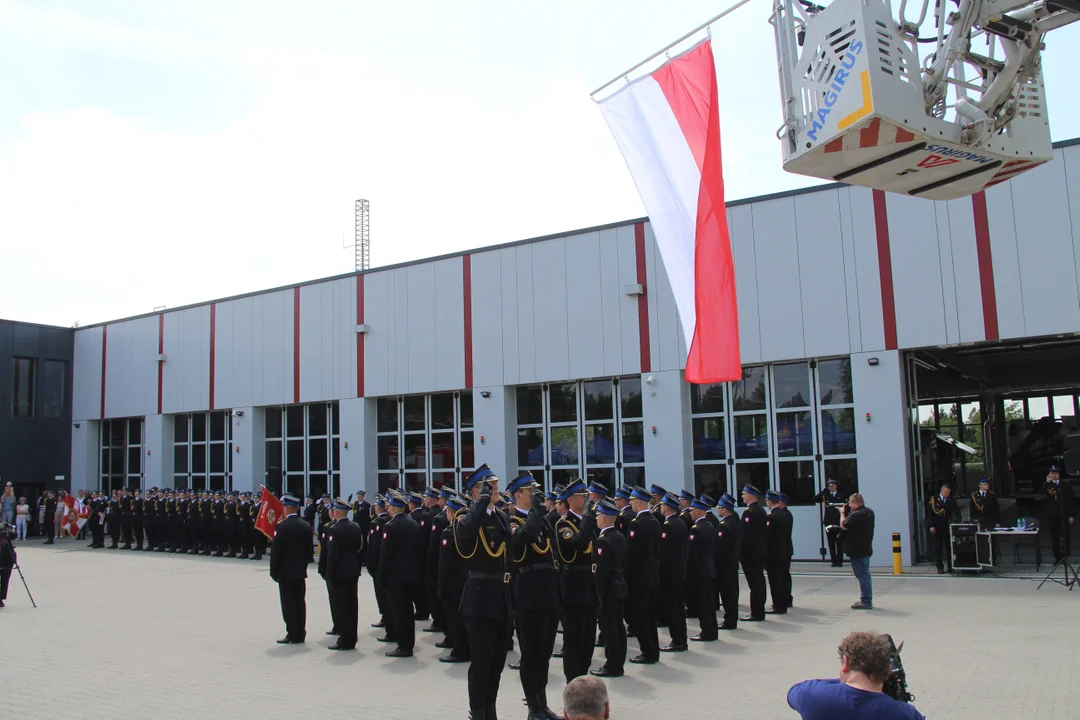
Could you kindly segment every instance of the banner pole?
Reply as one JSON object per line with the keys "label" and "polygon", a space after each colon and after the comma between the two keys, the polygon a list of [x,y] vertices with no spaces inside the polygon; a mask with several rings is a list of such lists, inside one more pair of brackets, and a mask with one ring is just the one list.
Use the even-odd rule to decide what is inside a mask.
{"label": "banner pole", "polygon": [[703,23],[674,41],[665,46],[627,70],[619,74],[590,93],[591,98],[614,83],[628,75],[662,54],[696,34],[727,15],[747,4],[751,0],[739,0],[736,3],[709,20]]}

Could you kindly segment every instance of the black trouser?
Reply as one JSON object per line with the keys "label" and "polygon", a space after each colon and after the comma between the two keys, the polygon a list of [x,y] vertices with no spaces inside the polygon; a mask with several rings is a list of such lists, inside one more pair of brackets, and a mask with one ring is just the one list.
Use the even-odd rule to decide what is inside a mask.
{"label": "black trouser", "polygon": [[951,553],[949,549],[948,527],[945,528],[937,528],[935,532],[927,532],[930,557],[938,569],[942,569],[946,563],[951,572]]}
{"label": "black trouser", "polygon": [[757,558],[744,558],[741,562],[743,573],[747,580],[750,590],[750,616],[756,620],[763,620],[765,616],[766,584],[762,561]]}
{"label": "black trouser", "polygon": [[389,585],[386,589],[386,600],[388,604],[387,629],[387,637],[396,640],[398,648],[404,651],[412,652],[415,645],[415,623],[412,606],[414,591],[412,583]]}
{"label": "black trouser", "polygon": [[1070,525],[1067,520],[1063,521],[1058,518],[1050,518],[1044,526],[1049,535],[1050,543],[1055,562],[1059,561],[1064,557],[1071,555],[1071,542]]}
{"label": "black trouser", "polygon": [[719,596],[724,612],[724,625],[733,628],[738,626],[739,612],[740,588],[737,562],[733,561],[726,567],[721,567],[716,582],[719,587]]}
{"label": "black trouser", "polygon": [[91,527],[91,533],[92,543],[95,547],[102,548],[104,547],[104,542],[105,532],[104,525],[97,523]]}
{"label": "black trouser", "polygon": [[4,567],[0,569],[0,601],[7,600],[8,588],[13,567]]}
{"label": "black trouser", "polygon": [[[376,579],[373,583],[373,589],[375,596],[381,622],[383,622],[389,635],[391,630],[389,625],[386,607],[386,591]],[[372,572],[373,576],[376,573]]]}
{"label": "black trouser", "polygon": [[446,638],[452,646],[451,655],[456,658],[468,659],[470,655],[468,632],[460,609],[461,589],[457,587],[457,592],[450,597],[441,598],[440,603],[444,609],[445,615],[445,630]]}
{"label": "black trouser", "polygon": [[601,606],[599,614],[599,627],[604,639],[605,662],[604,667],[610,672],[616,675],[621,675],[624,670],[627,644],[623,622],[625,611],[625,601],[620,600],[606,602]]}
{"label": "black trouser", "polygon": [[423,576],[425,573],[425,565],[421,560],[420,565],[422,578],[412,594],[412,600],[415,607],[415,620],[427,620],[429,616],[428,597],[424,583]]}
{"label": "black trouser", "polygon": [[568,606],[563,608],[561,617],[563,630],[563,669],[567,684],[575,678],[588,674],[595,649],[597,622],[597,609],[595,605],[589,606]]}
{"label": "black trouser", "polygon": [[662,584],[658,593],[658,606],[659,614],[666,619],[672,645],[685,645],[687,641],[687,624],[681,600],[682,582],[678,582],[671,585]]}
{"label": "black trouser", "polygon": [[714,639],[718,638],[716,607],[716,594],[714,588],[714,580],[710,578],[702,578],[690,583],[690,595],[698,611],[697,615],[700,625],[700,636],[706,639]]}
{"label": "black trouser", "polygon": [[831,561],[834,566],[841,566],[843,562],[843,557],[842,542],[840,538],[840,528],[827,528],[825,532]]}
{"label": "black trouser", "polygon": [[358,610],[358,580],[354,578],[350,580],[337,580],[329,582],[331,610],[334,621],[334,628],[338,633],[338,639],[337,644],[341,647],[351,648],[355,647],[357,640]]}
{"label": "black trouser", "polygon": [[114,547],[118,546],[121,535],[121,523],[119,518],[111,518],[108,523],[110,536],[113,548]]}
{"label": "black trouser", "polygon": [[254,534],[254,555],[255,559],[261,559],[266,549],[266,536],[260,531],[256,530]]}
{"label": "black trouser", "polygon": [[510,634],[509,622],[505,618],[495,619],[466,615],[464,619],[470,648],[471,660],[468,672],[468,691],[470,707],[474,712],[495,704],[497,698],[501,676],[506,659],[508,639]]}
{"label": "black trouser", "polygon": [[130,514],[122,516],[121,522],[121,531],[122,539],[127,546],[130,547],[132,540],[132,519]]}
{"label": "black trouser", "polygon": [[767,562],[767,568],[768,584],[773,608],[776,613],[785,613],[791,605],[790,566],[791,562],[790,558],[770,558]]}
{"label": "black trouser", "polygon": [[337,607],[335,604],[334,583],[329,579],[324,577],[324,580],[328,596],[329,607],[331,616],[332,624],[331,632],[334,634],[339,634],[339,627],[337,611]]}
{"label": "black trouser", "polygon": [[135,518],[132,523],[133,539],[136,544],[136,549],[142,549],[143,545],[144,535],[143,521],[139,518]]}
{"label": "black trouser", "polygon": [[440,630],[445,630],[446,626],[446,613],[442,603],[438,597],[436,582],[436,578],[429,578],[424,582],[433,627]]}
{"label": "black trouser", "polygon": [[646,586],[632,588],[627,603],[627,612],[631,630],[638,640],[641,654],[648,660],[655,661],[659,660],[659,642],[657,626],[657,605],[658,601],[656,588]]}
{"label": "black trouser", "polygon": [[231,521],[226,521],[225,526],[225,541],[222,548],[222,552],[227,552],[228,557],[232,557],[236,555],[236,538],[235,529]]}
{"label": "black trouser", "polygon": [[534,697],[545,691],[548,683],[550,661],[554,646],[559,619],[559,612],[555,609],[548,610],[521,610],[516,613],[516,623],[521,655],[520,666],[520,680],[526,699]]}
{"label": "black trouser", "polygon": [[302,642],[306,636],[306,580],[302,578],[294,580],[279,580],[279,592],[282,614],[286,627],[288,639]]}

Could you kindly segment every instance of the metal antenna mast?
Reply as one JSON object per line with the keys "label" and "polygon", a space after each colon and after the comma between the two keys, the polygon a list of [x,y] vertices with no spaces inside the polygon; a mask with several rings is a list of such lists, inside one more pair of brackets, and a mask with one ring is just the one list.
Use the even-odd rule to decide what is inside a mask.
{"label": "metal antenna mast", "polygon": [[355,203],[355,270],[359,272],[369,269],[370,265],[370,205],[367,199],[357,199]]}

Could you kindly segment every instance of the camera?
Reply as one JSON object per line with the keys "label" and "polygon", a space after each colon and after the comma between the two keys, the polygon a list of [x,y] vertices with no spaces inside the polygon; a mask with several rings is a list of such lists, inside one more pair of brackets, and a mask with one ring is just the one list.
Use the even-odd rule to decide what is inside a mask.
{"label": "camera", "polygon": [[907,690],[906,674],[901,661],[900,655],[903,645],[903,641],[898,648],[890,635],[883,636],[888,640],[890,651],[890,674],[883,686],[882,693],[900,702],[911,703],[916,697]]}

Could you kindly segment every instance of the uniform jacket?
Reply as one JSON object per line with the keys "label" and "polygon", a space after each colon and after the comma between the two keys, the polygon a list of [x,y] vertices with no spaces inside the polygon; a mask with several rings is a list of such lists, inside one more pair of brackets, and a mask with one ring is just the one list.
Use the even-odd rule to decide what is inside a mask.
{"label": "uniform jacket", "polygon": [[425,567],[425,580],[430,583],[436,583],[438,579],[441,542],[443,531],[448,527],[449,523],[445,512],[440,512],[429,520],[425,541],[427,550],[427,557]]}
{"label": "uniform jacket", "polygon": [[323,577],[327,577],[326,573],[328,560],[328,539],[329,531],[333,528],[337,521],[332,521],[320,529],[318,538],[319,544],[318,574]]}
{"label": "uniform jacket", "polygon": [[566,516],[562,517],[556,525],[556,543],[558,558],[561,565],[562,601],[565,606],[588,607],[595,605],[597,601],[595,581],[595,569],[593,555],[596,532],[595,517],[589,513],[581,517],[570,511]]}
{"label": "uniform jacket", "polygon": [[716,532],[714,550],[716,576],[720,577],[722,573],[737,572],[741,543],[741,522],[739,516],[734,514],[718,519],[719,528]]}
{"label": "uniform jacket", "polygon": [[927,502],[926,511],[926,528],[935,528],[939,531],[947,532],[949,524],[959,519],[959,512],[955,501],[951,496],[943,501],[940,495],[935,495]]}
{"label": "uniform jacket", "polygon": [[459,515],[452,526],[456,550],[468,574],[463,590],[460,606],[463,615],[492,619],[507,619],[510,611],[508,561],[506,557],[507,543],[509,536],[508,518],[498,510],[488,513],[491,495],[482,495],[464,516]]}
{"label": "uniform jacket", "polygon": [[354,504],[353,513],[353,520],[362,530],[366,538],[368,535],[372,521],[371,506],[365,499]]}
{"label": "uniform jacket", "polygon": [[406,512],[400,512],[383,524],[382,529],[379,565],[378,570],[380,584],[384,586],[412,584],[419,582],[421,576],[417,558],[417,548],[420,543],[420,527]]}
{"label": "uniform jacket", "polygon": [[1043,516],[1048,519],[1071,518],[1077,517],[1075,496],[1072,487],[1068,481],[1061,480],[1056,484],[1047,481],[1044,487],[1044,492],[1046,499],[1043,508]]}
{"label": "uniform jacket", "polygon": [[363,546],[365,539],[359,525],[347,519],[343,519],[334,523],[328,533],[326,549],[327,560],[325,576],[329,581],[349,581],[358,578],[361,574],[361,566],[359,554]]}
{"label": "uniform jacket", "polygon": [[741,526],[741,542],[740,559],[744,561],[749,560],[765,561],[767,557],[768,545],[768,529],[767,525],[768,519],[765,511],[757,501],[748,506],[742,513]]}
{"label": "uniform jacket", "polygon": [[1001,519],[1000,505],[996,494],[991,491],[987,491],[984,497],[978,489],[971,494],[971,514],[972,520],[976,522],[982,521],[985,527],[997,527]]}
{"label": "uniform jacket", "polygon": [[767,519],[768,537],[767,553],[769,559],[784,560],[790,560],[793,555],[793,544],[792,540],[793,524],[793,516],[787,508],[776,507],[770,512]]}
{"label": "uniform jacket", "polygon": [[307,565],[313,561],[313,548],[311,540],[311,527],[295,513],[288,516],[277,525],[270,552],[270,577],[276,581],[303,579],[307,577]]}
{"label": "uniform jacket", "polygon": [[628,535],[630,523],[634,519],[635,515],[630,505],[627,505],[621,509],[616,519],[614,528],[625,536]]}
{"label": "uniform jacket", "polygon": [[512,591],[514,608],[518,610],[556,610],[560,604],[560,577],[555,564],[555,549],[552,542],[553,536],[546,523],[543,510],[535,505],[527,514],[517,508],[509,518],[508,552],[512,565]]}
{"label": "uniform jacket", "polygon": [[838,508],[829,507],[829,505],[840,504],[846,504],[847,500],[847,496],[840,492],[830,493],[827,488],[821,491],[815,498],[815,502],[823,505],[823,515],[822,522],[823,526],[839,526],[840,522],[840,512]]}
{"label": "uniform jacket", "polygon": [[461,604],[463,592],[468,574],[467,564],[457,551],[454,536],[454,523],[448,523],[447,527],[442,530],[439,545],[437,589],[437,594],[440,600],[447,606],[456,608]]}
{"label": "uniform jacket", "polygon": [[626,569],[626,580],[632,592],[640,588],[658,588],[659,578],[657,564],[657,551],[660,540],[661,527],[654,514],[646,510],[631,519],[628,530],[628,559]]}
{"label": "uniform jacket", "polygon": [[628,589],[625,578],[625,571],[628,542],[627,537],[613,527],[601,532],[597,539],[595,550],[597,569],[596,573],[597,593],[602,605],[628,598]]}
{"label": "uniform jacket", "polygon": [[369,573],[377,582],[379,577],[379,567],[381,555],[382,536],[383,526],[389,519],[389,514],[384,512],[374,518],[368,532],[368,548],[366,554],[366,560]]}
{"label": "uniform jacket", "polygon": [[689,531],[687,561],[687,579],[694,584],[716,577],[715,558],[715,544],[717,532],[712,523],[703,517],[696,521]]}
{"label": "uniform jacket", "polygon": [[687,550],[689,531],[684,521],[677,515],[671,515],[662,523],[660,541],[658,547],[658,570],[660,587],[673,589],[677,593],[686,579],[687,565]]}

